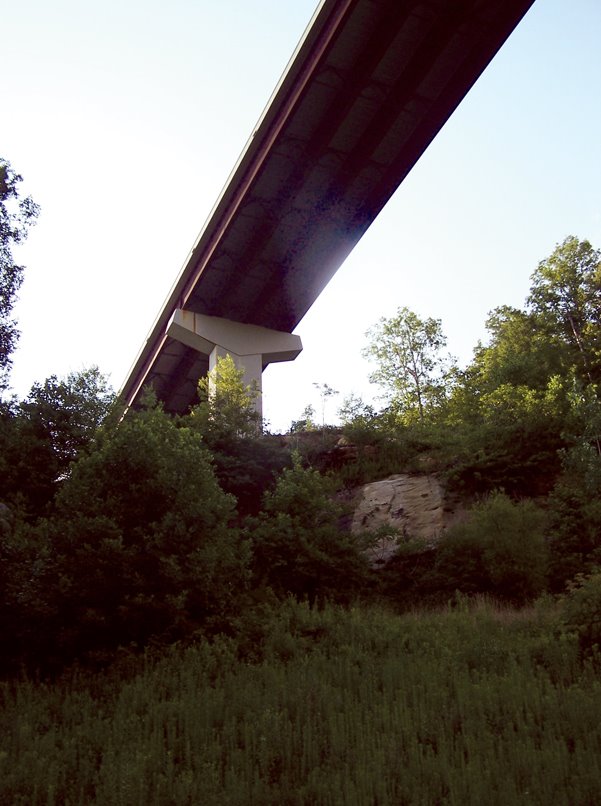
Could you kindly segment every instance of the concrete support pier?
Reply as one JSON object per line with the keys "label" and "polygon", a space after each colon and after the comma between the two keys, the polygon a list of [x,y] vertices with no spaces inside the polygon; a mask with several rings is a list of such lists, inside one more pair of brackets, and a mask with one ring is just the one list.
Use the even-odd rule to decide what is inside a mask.
{"label": "concrete support pier", "polygon": [[262,415],[262,371],[270,363],[294,360],[302,350],[302,343],[299,336],[254,325],[246,324],[226,319],[196,313],[182,309],[176,309],[167,328],[167,335],[209,357],[209,371],[215,367],[218,359],[229,354],[238,368],[244,371],[243,380],[244,384],[255,388],[258,392],[255,402],[256,411]]}

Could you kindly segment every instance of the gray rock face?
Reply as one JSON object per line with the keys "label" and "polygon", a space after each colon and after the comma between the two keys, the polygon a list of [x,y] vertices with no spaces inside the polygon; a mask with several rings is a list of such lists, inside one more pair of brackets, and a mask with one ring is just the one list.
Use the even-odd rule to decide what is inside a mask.
{"label": "gray rock face", "polygon": [[[418,538],[428,542],[435,542],[448,524],[449,517],[445,511],[444,492],[437,478],[430,475],[416,475],[398,474],[383,480],[364,485],[359,501],[354,513],[351,528],[354,533],[363,530],[375,530],[383,526],[390,526],[396,529],[400,537]],[[380,538],[374,547],[369,550],[370,560],[374,566],[384,563],[396,552],[397,538]]]}

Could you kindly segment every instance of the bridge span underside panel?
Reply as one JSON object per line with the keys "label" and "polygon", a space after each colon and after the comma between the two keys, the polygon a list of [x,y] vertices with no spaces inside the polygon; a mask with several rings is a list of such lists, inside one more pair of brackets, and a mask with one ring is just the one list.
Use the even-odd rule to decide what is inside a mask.
{"label": "bridge span underside panel", "polygon": [[175,307],[288,332],[293,330],[514,28],[534,0],[325,0],[240,160],[195,247],[125,388],[131,398],[142,378],[168,390],[173,410],[183,410],[195,399],[188,397],[191,377],[198,368],[184,350],[180,360],[163,360],[162,353],[176,349],[164,340],[165,326]]}

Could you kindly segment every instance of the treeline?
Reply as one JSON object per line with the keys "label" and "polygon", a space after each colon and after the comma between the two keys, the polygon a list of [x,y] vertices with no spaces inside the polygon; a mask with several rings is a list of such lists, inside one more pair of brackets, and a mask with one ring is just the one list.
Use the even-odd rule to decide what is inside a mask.
{"label": "treeline", "polygon": [[150,395],[141,410],[126,413],[111,397],[97,369],[36,385],[25,401],[5,404],[0,414],[0,499],[2,503],[0,526],[0,649],[6,672],[22,664],[52,670],[74,660],[101,662],[109,661],[116,647],[137,648],[236,630],[236,621],[253,603],[291,594],[312,601],[350,601],[370,574],[358,543],[338,527],[341,508],[334,502],[334,481],[295,460],[281,440],[260,435],[251,395],[243,387],[239,372],[229,357],[219,364],[219,391],[201,401],[186,417],[171,417]]}
{"label": "treeline", "polygon": [[[440,320],[422,320],[405,307],[372,329],[366,354],[376,361],[372,378],[388,393],[389,403],[379,414],[356,399],[348,399],[340,410],[349,440],[368,447],[357,465],[341,470],[351,484],[406,469],[437,471],[444,481],[450,495],[477,502],[471,524],[450,531],[427,563],[425,553],[404,548],[398,562],[408,553],[405,569],[413,568],[412,596],[433,587],[431,569],[441,565],[443,555],[456,555],[441,566],[434,588],[443,581],[461,590],[508,593],[508,586],[560,592],[578,574],[591,574],[599,568],[601,548],[601,256],[589,243],[569,236],[535,269],[524,309],[501,307],[491,313],[487,322],[488,343],[477,345],[472,362],[462,370],[444,351],[446,343]],[[497,582],[503,563],[498,556],[511,545],[515,569],[535,568],[531,581]]]}
{"label": "treeline", "polygon": [[[488,318],[489,342],[477,346],[470,366],[460,370],[447,355],[440,321],[421,319],[405,308],[372,329],[368,351],[377,361],[373,379],[389,391],[389,404],[380,413],[351,398],[342,406],[343,434],[356,450],[352,461],[343,461],[331,445],[341,434],[323,426],[318,440],[310,439],[308,418],[297,422],[288,440],[262,433],[249,390],[229,357],[217,364],[216,393],[210,395],[207,379],[199,384],[199,402],[185,417],[166,414],[150,392],[140,410],[125,413],[97,368],[35,384],[25,400],[5,399],[0,406],[0,654],[3,674],[25,667],[51,673],[74,661],[104,665],[120,646],[133,650],[220,634],[252,633],[252,613],[292,595],[313,605],[381,599],[400,607],[446,602],[458,592],[483,593],[520,605],[547,591],[558,593],[580,574],[595,575],[601,555],[601,260],[589,242],[568,238],[536,269],[525,309],[499,308]],[[382,569],[369,567],[364,549],[378,535],[351,535],[345,517],[345,490],[386,474],[426,470],[440,475],[451,495],[473,504],[471,518],[446,532],[434,548],[400,536],[397,557]],[[583,588],[594,603],[596,586]],[[0,369],[11,365],[8,352]]]}

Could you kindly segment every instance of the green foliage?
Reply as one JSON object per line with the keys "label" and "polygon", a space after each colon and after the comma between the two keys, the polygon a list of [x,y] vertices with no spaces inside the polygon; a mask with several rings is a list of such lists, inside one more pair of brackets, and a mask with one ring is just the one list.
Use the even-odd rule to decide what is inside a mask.
{"label": "green foliage", "polygon": [[257,392],[244,385],[243,372],[237,368],[230,355],[219,359],[210,376],[200,381],[199,386],[201,401],[183,422],[202,437],[203,442],[210,452],[215,473],[222,489],[236,498],[240,517],[259,512],[264,491],[272,488],[276,474],[291,463],[289,453],[279,440],[260,434],[260,417],[255,407]]}
{"label": "green foliage", "polygon": [[29,422],[31,430],[41,438],[49,443],[59,466],[64,472],[82,449],[92,441],[98,428],[107,416],[114,402],[115,396],[106,378],[96,366],[82,371],[70,373],[66,378],[60,380],[54,375],[49,377],[43,384],[35,383],[26,400],[22,402],[20,408],[24,418]]}
{"label": "green foliage", "polygon": [[260,657],[255,663],[239,662],[239,642],[230,639],[206,642],[137,664],[122,662],[103,674],[70,674],[54,685],[41,685],[25,680],[2,685],[0,725],[0,801],[16,806],[54,806],[70,803],[118,805],[205,804],[381,804],[489,803],[493,806],[524,803],[591,804],[600,801],[601,686],[589,667],[578,664],[577,646],[569,635],[556,635],[553,613],[503,611],[484,608],[398,617],[376,610],[328,608],[321,612],[288,602],[265,619]]}
{"label": "green foliage", "polygon": [[302,467],[297,459],[293,468],[283,471],[273,492],[269,493],[265,496],[264,511],[270,514],[282,513],[298,520],[302,520],[304,526],[309,529],[318,527],[324,523],[332,523],[338,518],[341,512],[341,507],[332,500],[335,490],[331,480],[320,475],[316,470]]}
{"label": "green foliage", "polygon": [[297,420],[292,420],[289,430],[290,434],[302,432],[313,431],[317,428],[314,421],[315,410],[313,406],[309,404],[305,408],[301,414],[301,417]]}
{"label": "green foliage", "polygon": [[343,434],[355,445],[367,444],[374,444],[380,435],[379,421],[373,407],[365,402],[358,396],[351,394],[344,398],[338,412],[343,425]]}
{"label": "green foliage", "polygon": [[308,598],[311,603],[329,598],[335,601],[348,601],[358,594],[367,577],[368,570],[360,541],[341,529],[340,522],[343,508],[335,502],[333,482],[315,470],[302,467],[298,460],[293,468],[284,470],[277,480],[274,490],[266,494],[263,514],[249,525],[253,546],[253,560],[257,584],[270,586],[278,595],[291,593],[299,598]]}
{"label": "green foliage", "polygon": [[108,415],[114,402],[114,395],[105,376],[95,366],[85,370],[71,373],[63,380],[51,375],[43,384],[34,384],[27,398],[19,404],[13,402],[0,407],[0,500],[19,508],[31,519],[46,513],[55,493],[63,479],[68,475],[70,464],[93,440],[99,427]]}
{"label": "green foliage", "polygon": [[437,548],[422,540],[416,539],[400,539],[395,555],[377,572],[382,598],[401,612],[411,611],[421,607],[425,608],[445,604],[449,598],[449,590],[439,583],[435,582],[434,568],[437,556]]}
{"label": "green foliage", "polygon": [[446,339],[442,332],[441,321],[430,318],[423,320],[407,308],[398,308],[397,315],[389,319],[381,318],[378,324],[366,333],[371,342],[364,351],[365,356],[377,361],[377,367],[370,377],[371,381],[380,384],[398,407],[402,417],[409,421],[417,417],[423,422],[427,410],[438,405],[444,396],[445,378],[450,373],[440,353],[446,344]]}
{"label": "green foliage", "polygon": [[485,492],[500,486],[512,493],[523,495],[545,495],[551,490],[561,469],[558,453],[585,439],[601,453],[601,413],[598,383],[601,312],[601,272],[599,254],[589,243],[569,237],[533,273],[527,312],[505,306],[495,309],[488,318],[489,344],[477,346],[472,364],[458,377],[442,413],[442,419],[457,432],[457,460],[449,478],[452,484],[471,492]]}
{"label": "green foliage", "polygon": [[562,472],[549,498],[550,572],[551,589],[556,592],[562,591],[567,582],[579,574],[591,574],[601,563],[601,458],[594,448],[586,444],[580,444],[562,453]]}
{"label": "green foliage", "polygon": [[502,306],[491,312],[485,326],[490,336],[488,345],[479,344],[476,349],[471,370],[473,377],[477,376],[478,387],[490,392],[502,385],[525,386],[534,389],[544,389],[550,377],[564,372],[569,363],[562,341],[539,316],[507,306]]}
{"label": "green foliage", "polygon": [[578,637],[580,647],[585,656],[601,657],[601,571],[597,570],[590,577],[579,573],[569,585],[567,594],[563,597],[562,606],[562,612],[563,622],[568,630],[573,631]]}
{"label": "green foliage", "polygon": [[226,440],[233,440],[243,437],[256,436],[260,429],[260,417],[255,407],[255,401],[259,392],[243,383],[244,371],[236,366],[232,357],[228,355],[218,358],[216,365],[207,376],[199,381],[199,390],[200,402],[193,410],[191,414],[197,428],[209,444]]}
{"label": "green foliage", "polygon": [[[450,486],[472,493],[482,493],[501,487],[512,494],[537,496],[547,494],[552,487],[560,470],[559,451],[568,444],[567,426],[575,419],[572,413],[572,381],[568,376],[544,374],[536,383],[514,383],[505,380],[500,367],[494,367],[496,348],[490,347],[488,357],[483,352],[453,391],[442,418],[454,431],[453,463],[449,473]],[[578,427],[574,422],[569,428]],[[518,381],[518,373],[512,377]]]}
{"label": "green foliage", "polygon": [[9,162],[0,157],[0,391],[4,390],[7,385],[12,353],[15,348],[18,337],[18,332],[15,321],[10,318],[24,275],[24,267],[16,264],[12,253],[13,247],[25,240],[30,226],[34,224],[39,214],[39,208],[30,197],[19,198],[19,184],[23,178],[14,171]]}
{"label": "green foliage", "polygon": [[53,653],[54,636],[45,629],[55,614],[52,598],[57,584],[54,572],[52,549],[45,535],[23,520],[20,513],[0,503],[0,673],[14,672],[33,658],[35,665],[42,656],[46,657]]}
{"label": "green foliage", "polygon": [[578,368],[581,378],[591,383],[599,383],[601,379],[601,252],[594,249],[588,241],[580,241],[573,236],[568,236],[547,259],[540,262],[532,277],[532,284],[528,301],[530,307],[572,351],[572,364]]}
{"label": "green foliage", "polygon": [[552,487],[560,469],[559,451],[567,444],[563,432],[569,407],[561,379],[551,378],[546,389],[537,390],[527,386],[502,385],[478,396],[479,418],[470,424],[460,423],[455,426],[454,460],[449,472],[449,482],[452,487],[471,493],[485,493],[500,486],[513,495],[537,496],[547,494]]}
{"label": "green foliage", "polygon": [[513,502],[504,494],[496,493],[473,508],[467,521],[451,528],[443,537],[438,548],[435,571],[441,587],[466,593],[487,593],[518,604],[534,599],[545,590],[547,564],[543,513],[530,501]]}
{"label": "green foliage", "polygon": [[238,607],[247,581],[248,548],[232,524],[235,501],[220,490],[211,468],[209,457],[197,433],[178,425],[158,408],[128,413],[123,422],[104,431],[88,452],[74,464],[56,499],[55,514],[37,528],[52,548],[51,563],[46,571],[54,615],[46,629],[53,632],[59,660],[107,650],[134,642],[142,646],[149,640],[173,640],[207,624],[222,625]]}

